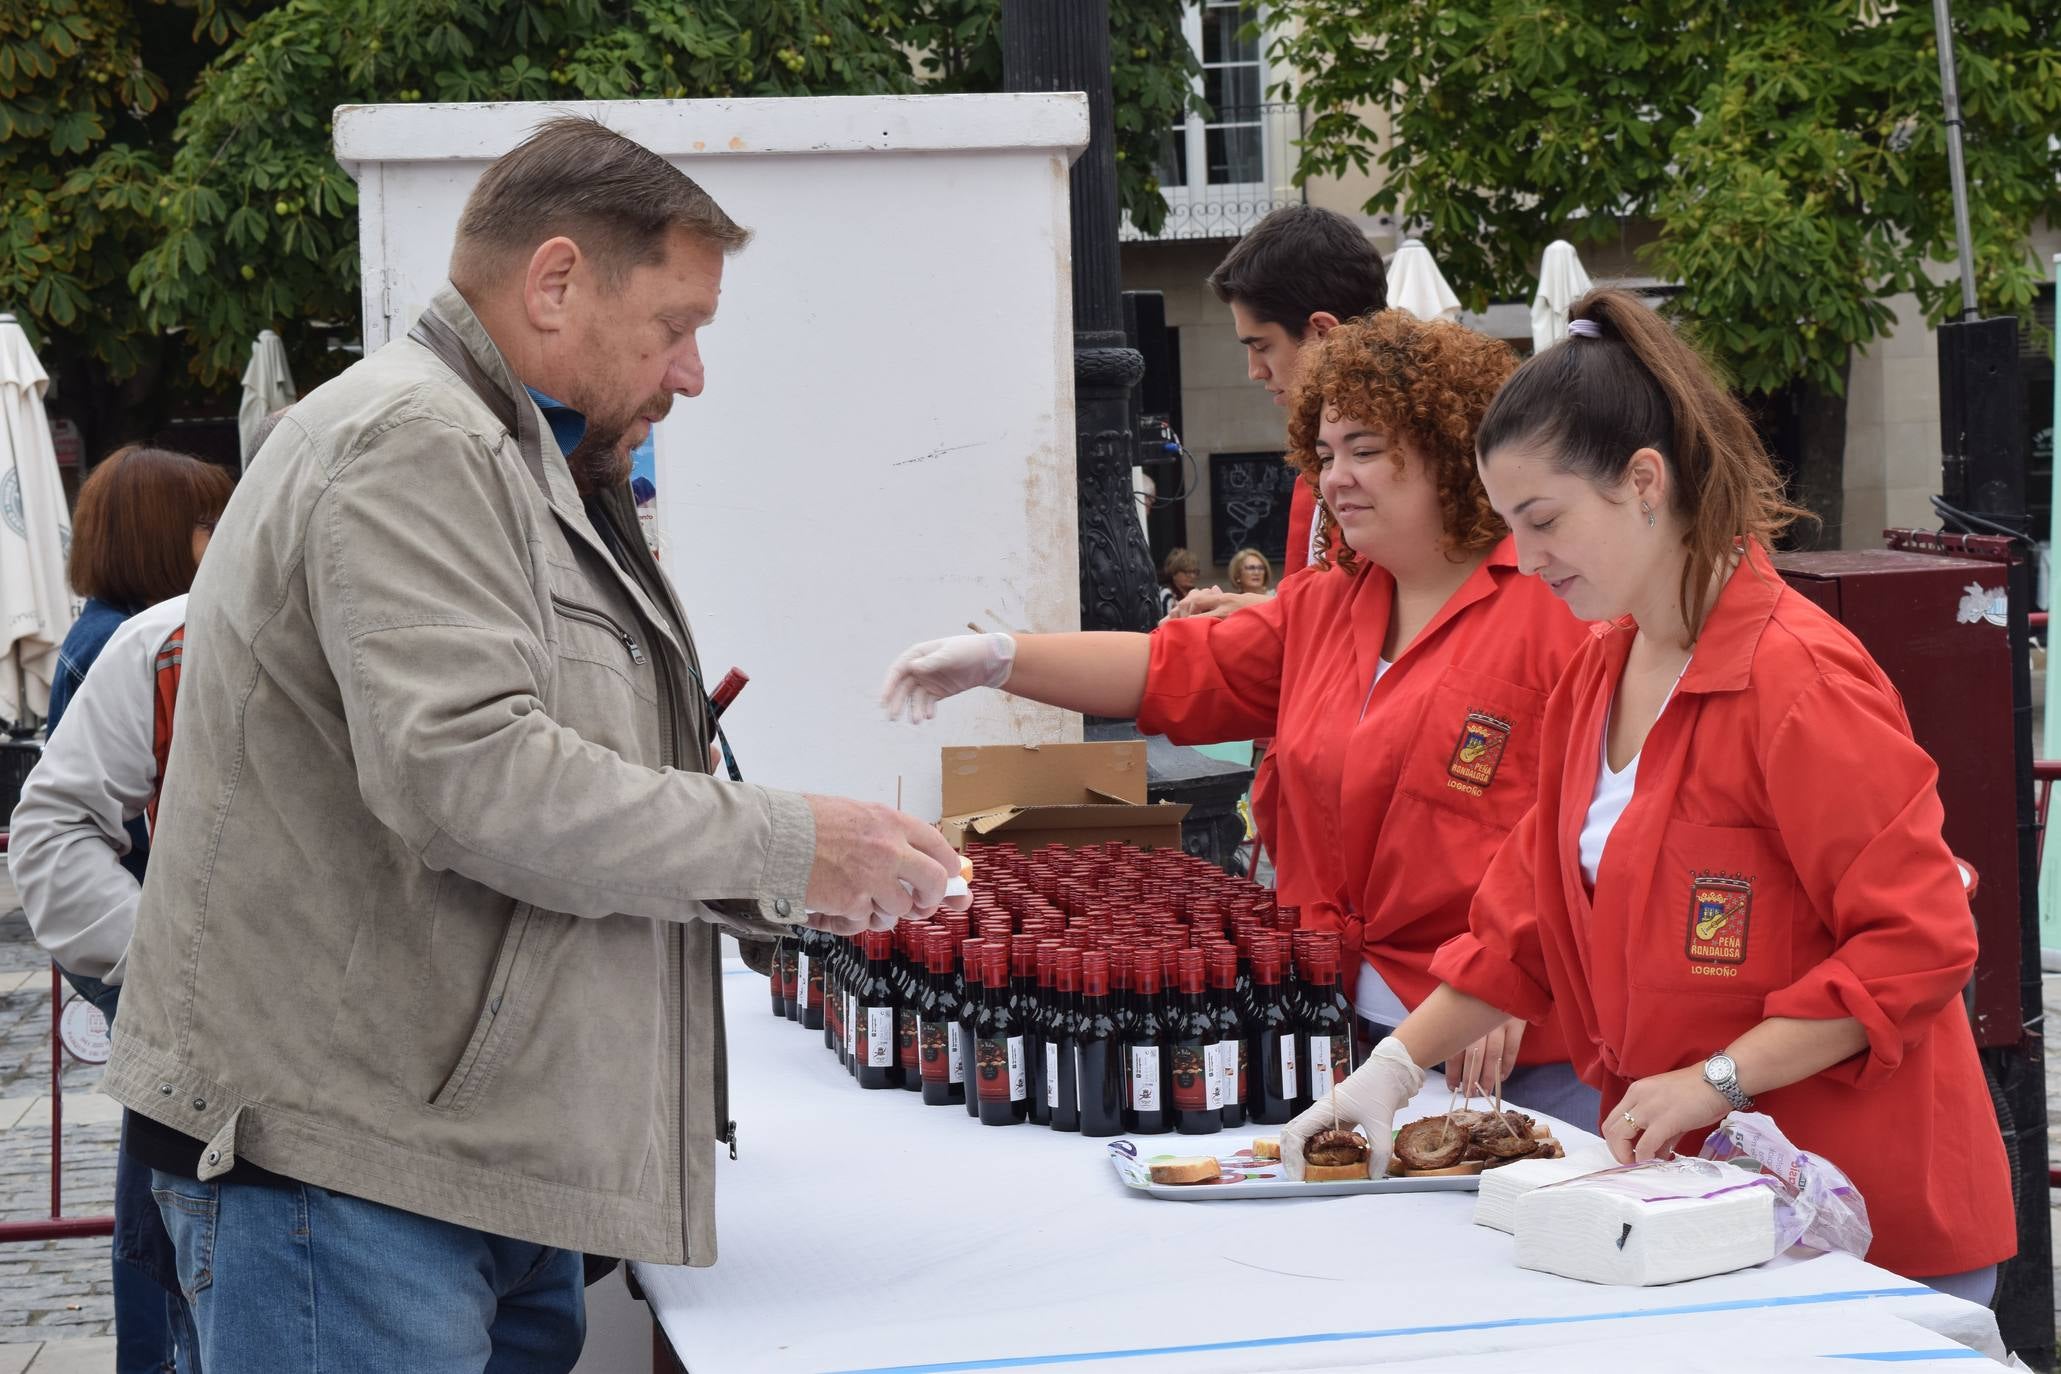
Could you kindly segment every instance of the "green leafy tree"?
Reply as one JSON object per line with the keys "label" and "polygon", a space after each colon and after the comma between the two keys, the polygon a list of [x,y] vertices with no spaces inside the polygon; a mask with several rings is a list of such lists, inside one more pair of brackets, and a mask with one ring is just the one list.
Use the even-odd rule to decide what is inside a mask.
{"label": "green leafy tree", "polygon": [[0,7],[0,206],[0,301],[23,317],[39,344],[53,335],[72,340],[123,374],[135,370],[154,346],[150,336],[138,329],[126,282],[127,265],[149,245],[158,184],[171,153],[170,91],[186,83],[229,37],[241,14],[207,0],[175,5],[108,0],[20,0]]}
{"label": "green leafy tree", "polygon": [[[201,386],[221,387],[241,373],[253,335],[270,326],[285,336],[304,385],[349,359],[317,338],[359,317],[356,188],[331,154],[331,111],[339,104],[406,101],[591,100],[999,90],[1000,0],[759,0],[686,4],[673,0],[295,0],[230,8],[214,0],[19,0],[0,10],[0,188],[11,211],[0,231],[0,297],[24,312],[61,355],[89,357],[110,376],[126,376],[169,352]],[[1157,224],[1165,208],[1149,169],[1155,132],[1182,117],[1195,64],[1180,34],[1181,0],[1114,0],[1112,32],[1124,204],[1138,223]]]}
{"label": "green leafy tree", "polygon": [[[1641,260],[1655,276],[1681,285],[1670,306],[1763,405],[1839,413],[1819,433],[1843,433],[1843,394],[1851,352],[1882,335],[1893,319],[1885,298],[1915,291],[1936,320],[1959,300],[1938,265],[1955,257],[1937,54],[1929,4],[1748,1],[1718,6],[1675,0],[1472,0],[1428,6],[1409,0],[1284,0],[1273,7],[1275,63],[1298,72],[1293,91],[1311,113],[1300,171],[1305,176],[1378,166],[1387,179],[1367,206],[1417,223],[1468,304],[1530,296],[1540,252],[1553,238],[1614,242],[1629,223],[1653,226]],[[2052,0],[1962,4],[1954,13],[1980,295],[1986,310],[2024,313],[2043,274],[2028,248],[2031,225],[2061,209],[2061,161],[2051,139],[2061,128],[2061,60]],[[1799,472],[1802,493],[1837,525],[1837,453]],[[1372,107],[1388,114],[1387,138],[1361,114]]]}

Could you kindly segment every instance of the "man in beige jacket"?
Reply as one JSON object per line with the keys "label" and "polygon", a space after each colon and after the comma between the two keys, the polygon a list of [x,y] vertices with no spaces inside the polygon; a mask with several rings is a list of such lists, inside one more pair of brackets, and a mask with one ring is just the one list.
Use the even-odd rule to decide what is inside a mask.
{"label": "man in beige jacket", "polygon": [[[714,317],[725,257],[748,237],[698,186],[661,158],[587,120],[557,119],[489,167],[465,207],[445,288],[410,332],[301,401],[251,468],[222,519],[189,606],[184,679],[149,878],[142,896],[107,1089],[131,1110],[130,1149],[150,1165],[210,1370],[568,1370],[583,1337],[580,1252],[702,1266],[715,1261],[713,1179],[718,1141],[738,1148],[726,1097],[719,929],[767,937],[805,922],[844,932],[940,905],[952,856],[935,830],[886,807],[718,781],[705,773],[710,715],[687,618],[640,536],[624,455],[703,377],[696,333]],[[586,432],[561,452],[530,389],[582,413]]]}

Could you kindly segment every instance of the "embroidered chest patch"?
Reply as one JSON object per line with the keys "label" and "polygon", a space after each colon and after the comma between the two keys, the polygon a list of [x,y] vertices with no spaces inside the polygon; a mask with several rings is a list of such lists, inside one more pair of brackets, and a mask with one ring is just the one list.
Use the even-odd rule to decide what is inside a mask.
{"label": "embroidered chest patch", "polygon": [[1686,957],[1694,964],[1706,966],[1716,976],[1736,976],[1734,970],[1745,962],[1750,925],[1753,879],[1734,875],[1698,874],[1693,875],[1685,941]]}
{"label": "embroidered chest patch", "polygon": [[1492,715],[1479,711],[1468,714],[1448,766],[1447,787],[1475,796],[1481,796],[1494,779],[1509,739],[1512,725]]}

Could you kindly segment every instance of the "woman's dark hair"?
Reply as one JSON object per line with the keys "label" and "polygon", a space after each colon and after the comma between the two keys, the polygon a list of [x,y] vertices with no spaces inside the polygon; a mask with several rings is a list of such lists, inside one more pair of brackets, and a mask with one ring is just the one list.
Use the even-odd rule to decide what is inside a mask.
{"label": "woman's dark hair", "polygon": [[1701,631],[1717,569],[1732,563],[1743,539],[1767,544],[1798,518],[1815,518],[1785,498],[1784,485],[1743,407],[1702,352],[1635,297],[1624,290],[1605,288],[1590,292],[1573,305],[1569,321],[1588,321],[1593,337],[1580,330],[1527,360],[1502,388],[1483,420],[1475,443],[1484,463],[1500,448],[1520,446],[1549,453],[1557,468],[1608,489],[1622,482],[1633,455],[1642,448],[1656,449],[1671,471],[1672,508],[1686,525],[1680,607],[1692,636]]}
{"label": "woman's dark hair", "polygon": [[96,465],[81,486],[73,518],[66,574],[74,591],[132,613],[190,590],[197,568],[192,546],[193,531],[218,519],[230,496],[234,482],[225,470],[191,454],[134,444],[116,451]]}
{"label": "woman's dark hair", "polygon": [[1335,212],[1309,205],[1291,205],[1274,211],[1237,242],[1207,281],[1221,302],[1241,304],[1260,322],[1278,324],[1297,342],[1305,338],[1311,314],[1325,312],[1343,322],[1382,308],[1386,305],[1386,272],[1379,254],[1354,222]]}
{"label": "woman's dark hair", "polygon": [[1177,547],[1171,550],[1163,562],[1160,571],[1160,580],[1163,585],[1170,586],[1175,575],[1184,572],[1199,576],[1200,570],[1199,560],[1195,554],[1185,547]]}

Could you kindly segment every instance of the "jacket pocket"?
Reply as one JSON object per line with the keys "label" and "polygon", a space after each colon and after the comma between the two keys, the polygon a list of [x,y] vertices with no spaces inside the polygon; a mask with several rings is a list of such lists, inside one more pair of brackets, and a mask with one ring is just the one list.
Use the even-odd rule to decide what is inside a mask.
{"label": "jacket pocket", "polygon": [[498,951],[493,971],[471,1035],[454,1068],[430,1102],[432,1107],[459,1113],[475,1102],[504,1055],[517,1008],[514,994],[520,989],[518,974],[528,966],[524,954],[525,939],[535,918],[534,908],[523,903],[512,913]]}
{"label": "jacket pocket", "polygon": [[1777,830],[1759,827],[1706,825],[1670,820],[1663,833],[1643,922],[1637,927],[1632,981],[1650,990],[1678,994],[1760,998],[1790,983],[1797,922],[1811,920]]}
{"label": "jacket pocket", "polygon": [[1417,721],[1416,738],[1405,759],[1399,789],[1442,810],[1458,813],[1502,833],[1509,831],[1531,806],[1538,787],[1540,718],[1545,697],[1539,692],[1457,664],[1445,669]]}

